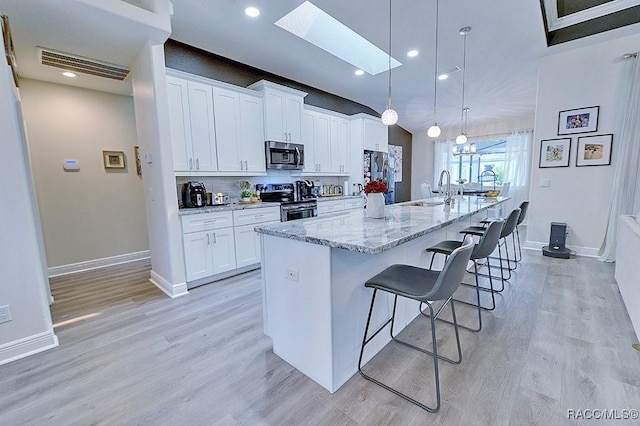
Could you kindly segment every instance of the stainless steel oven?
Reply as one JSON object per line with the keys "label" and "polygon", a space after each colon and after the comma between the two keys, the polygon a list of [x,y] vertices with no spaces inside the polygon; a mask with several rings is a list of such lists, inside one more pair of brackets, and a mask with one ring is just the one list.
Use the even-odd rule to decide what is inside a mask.
{"label": "stainless steel oven", "polygon": [[307,200],[305,201],[293,202],[281,204],[281,221],[286,221],[316,217],[318,213],[316,200]]}
{"label": "stainless steel oven", "polygon": [[317,202],[316,198],[305,193],[306,197],[301,197],[300,193],[296,198],[295,185],[292,183],[284,183],[268,184],[256,184],[256,190],[260,195],[261,200],[267,202],[277,202],[281,203],[281,221],[287,221],[315,217],[318,215]]}

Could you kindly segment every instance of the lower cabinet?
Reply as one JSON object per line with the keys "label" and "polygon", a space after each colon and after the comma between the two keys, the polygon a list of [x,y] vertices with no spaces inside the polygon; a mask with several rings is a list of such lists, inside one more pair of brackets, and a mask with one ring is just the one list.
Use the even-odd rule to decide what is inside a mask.
{"label": "lower cabinet", "polygon": [[332,213],[346,210],[350,210],[354,209],[363,208],[364,204],[364,200],[361,198],[347,198],[339,200],[318,201],[318,215],[320,216],[324,214]]}
{"label": "lower cabinet", "polygon": [[260,236],[253,230],[256,224],[276,222],[280,221],[280,210],[278,206],[269,207],[188,215],[182,216],[183,244],[187,282],[201,281],[205,283],[207,278],[224,273],[228,276],[233,270],[256,264],[261,261]]}

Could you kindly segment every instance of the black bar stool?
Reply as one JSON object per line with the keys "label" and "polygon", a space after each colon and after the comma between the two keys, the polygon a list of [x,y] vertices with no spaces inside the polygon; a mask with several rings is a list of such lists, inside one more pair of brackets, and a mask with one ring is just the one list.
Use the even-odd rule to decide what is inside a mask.
{"label": "black bar stool", "polygon": [[[364,378],[373,382],[387,390],[429,412],[437,412],[440,407],[440,388],[438,368],[438,358],[453,364],[459,364],[462,360],[462,355],[452,295],[463,279],[474,245],[471,237],[465,237],[463,244],[452,252],[441,271],[437,271],[403,264],[396,264],[392,265],[366,282],[364,286],[374,289],[362,343],[358,364],[358,370]],[[436,398],[436,407],[430,407],[403,393],[365,374],[362,370],[362,360],[365,346],[390,323],[390,335],[393,341],[397,342],[426,354],[432,355],[434,363]],[[398,296],[418,301],[427,305],[430,311],[430,321],[432,340],[432,352],[398,339],[394,336],[393,331]],[[457,344],[458,360],[453,360],[437,354],[437,345],[434,319],[438,316],[447,304],[450,304]],[[392,316],[368,338],[368,333],[376,295],[378,290],[394,294],[394,300]],[[434,315],[432,301],[445,301]]]}
{"label": "black bar stool", "polygon": [[[516,238],[514,241],[514,252],[515,250],[515,243],[517,239],[517,248],[518,252],[515,256],[516,258],[516,262],[520,262],[522,259],[521,242],[519,234],[519,225],[523,223],[526,218],[529,206],[529,201],[523,201],[520,205],[521,212],[518,218],[515,230],[515,234]],[[482,220],[479,223],[486,224],[498,218],[486,218]]]}
{"label": "black bar stool", "polygon": [[[474,247],[470,257],[474,265],[474,272],[466,271],[473,273],[475,277],[475,284],[477,300],[477,304],[471,303],[457,299],[453,300],[478,308],[478,328],[473,328],[458,324],[458,326],[474,332],[479,332],[482,328],[482,309],[489,310],[495,309],[495,298],[493,285],[493,281],[491,275],[490,256],[497,247],[502,229],[505,222],[503,219],[496,219],[489,224],[479,241]],[[492,301],[492,307],[487,307],[482,306],[480,298],[480,288],[478,277],[478,260],[486,259],[489,272],[489,282]],[[431,261],[429,268],[431,269],[436,254],[442,254],[446,256],[450,256],[452,252],[464,244],[460,241],[450,240],[446,240],[440,242],[433,246],[425,250],[432,253]],[[451,322],[441,318],[440,321]],[[470,285],[462,282],[463,285]],[[421,308],[422,313],[425,315]]]}
{"label": "black bar stool", "polygon": [[[509,256],[509,252],[507,242],[507,237],[513,234],[517,224],[518,218],[521,212],[520,208],[516,208],[510,213],[505,222],[500,235],[500,241],[498,244],[498,249],[500,265],[502,286],[501,289],[496,291],[500,292],[504,290],[504,281],[511,279],[511,271],[515,269],[515,266],[512,269],[511,262],[516,263],[515,258],[512,261]],[[481,236],[486,232],[487,228],[483,226],[471,226],[459,231],[460,234],[467,235]],[[506,258],[507,268],[503,266],[502,246],[504,246]],[[507,279],[504,276],[504,272],[506,268],[508,275]]]}

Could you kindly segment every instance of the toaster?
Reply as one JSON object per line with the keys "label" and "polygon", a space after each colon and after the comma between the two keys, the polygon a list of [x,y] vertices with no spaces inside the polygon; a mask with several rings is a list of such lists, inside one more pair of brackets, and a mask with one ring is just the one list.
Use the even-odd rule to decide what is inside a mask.
{"label": "toaster", "polygon": [[200,182],[195,181],[191,181],[184,184],[182,190],[182,196],[183,206],[187,208],[202,207],[206,206],[206,189],[204,184]]}

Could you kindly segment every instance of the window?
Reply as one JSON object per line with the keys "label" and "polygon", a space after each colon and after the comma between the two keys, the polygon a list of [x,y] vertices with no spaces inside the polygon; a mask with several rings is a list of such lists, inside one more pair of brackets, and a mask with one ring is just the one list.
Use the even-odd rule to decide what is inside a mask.
{"label": "window", "polygon": [[504,181],[506,139],[497,139],[499,140],[477,141],[472,143],[476,145],[476,154],[454,155],[451,160],[451,171],[452,181],[457,181],[461,179],[466,179],[466,182],[475,183],[480,183],[480,179],[485,183],[489,182],[493,183],[492,174],[495,174],[495,185],[501,185]]}

